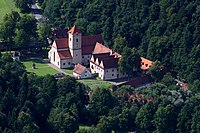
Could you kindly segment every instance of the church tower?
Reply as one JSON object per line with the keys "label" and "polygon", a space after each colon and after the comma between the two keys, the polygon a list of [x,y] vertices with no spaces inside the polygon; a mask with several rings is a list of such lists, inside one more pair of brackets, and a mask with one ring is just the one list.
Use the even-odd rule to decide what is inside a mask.
{"label": "church tower", "polygon": [[82,34],[81,32],[76,25],[72,27],[68,32],[68,38],[69,36],[68,41],[70,42],[68,42],[71,55],[73,59],[73,63],[74,65],[79,63],[80,65],[82,62],[82,52],[81,48],[82,40]]}

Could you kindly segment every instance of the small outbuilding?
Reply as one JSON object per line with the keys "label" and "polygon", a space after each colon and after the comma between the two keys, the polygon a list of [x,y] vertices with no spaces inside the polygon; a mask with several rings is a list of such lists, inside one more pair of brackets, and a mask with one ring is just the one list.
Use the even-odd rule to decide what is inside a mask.
{"label": "small outbuilding", "polygon": [[78,79],[90,78],[91,77],[91,73],[89,69],[88,69],[82,65],[81,64],[77,64],[73,70],[73,76]]}

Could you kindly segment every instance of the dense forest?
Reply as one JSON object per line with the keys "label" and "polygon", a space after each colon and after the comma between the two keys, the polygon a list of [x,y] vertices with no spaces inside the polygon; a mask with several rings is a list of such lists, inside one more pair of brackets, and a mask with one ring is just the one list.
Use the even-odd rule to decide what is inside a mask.
{"label": "dense forest", "polygon": [[[16,42],[20,45],[28,44],[25,35],[29,38],[38,38],[42,41],[45,41],[46,28],[49,32],[49,26],[56,28],[69,28],[75,24],[80,28],[84,35],[95,34],[102,34],[104,38],[104,44],[118,52],[121,53],[124,47],[133,48],[138,51],[140,55],[156,62],[152,69],[158,68],[160,63],[170,70],[170,73],[160,76],[160,70],[150,74],[157,80],[149,87],[144,87],[137,89],[127,86],[107,88],[102,88],[92,89],[71,77],[67,76],[62,79],[55,79],[52,75],[39,76],[26,72],[25,67],[18,61],[14,61],[9,54],[4,53],[0,55],[0,133],[69,133],[109,133],[113,132],[120,133],[137,131],[135,132],[140,133],[200,133],[200,71],[199,67],[200,63],[200,5],[200,1],[191,0],[105,0],[38,0],[40,3],[48,20],[48,24],[42,24],[38,34],[36,31],[36,21],[29,16],[25,15],[20,16],[15,11],[4,18],[4,23],[0,23],[0,39],[4,41]],[[188,86],[186,90],[177,85],[174,79],[177,75],[188,82]],[[22,4],[17,7],[24,7],[22,12],[26,12],[27,5]],[[17,0],[20,4],[20,0]]]}
{"label": "dense forest", "polygon": [[[17,61],[13,61],[9,55],[3,54],[0,60],[0,132],[7,133],[12,133],[16,132],[23,133],[47,133],[45,132],[54,133],[107,133],[114,131],[118,133],[132,131],[142,132],[181,133],[196,133],[200,132],[200,110],[199,106],[200,102],[200,93],[199,95],[200,82],[195,82],[194,85],[190,85],[188,90],[183,91],[181,87],[177,86],[173,78],[170,74],[166,74],[160,83],[156,83],[149,87],[145,87],[135,90],[129,86],[123,86],[119,88],[113,87],[117,89],[114,91],[104,88],[99,88],[92,90],[88,87],[78,82],[73,78],[67,76],[63,79],[56,79],[52,76],[48,75],[41,77],[31,74],[27,74],[23,65]],[[81,125],[88,126],[88,128],[79,128]]]}
{"label": "dense forest", "polygon": [[56,28],[70,28],[76,23],[84,34],[96,34],[100,33],[103,35],[105,44],[119,52],[121,51],[123,47],[127,46],[131,48],[137,48],[140,52],[141,55],[153,61],[159,61],[171,71],[173,75],[177,75],[182,78],[187,80],[189,83],[200,79],[200,68],[199,70],[200,61],[199,57],[200,53],[200,18],[200,2],[196,0],[122,0],[69,0],[71,1],[64,0],[44,0],[44,2],[41,1],[45,16],[47,17],[51,25]]}

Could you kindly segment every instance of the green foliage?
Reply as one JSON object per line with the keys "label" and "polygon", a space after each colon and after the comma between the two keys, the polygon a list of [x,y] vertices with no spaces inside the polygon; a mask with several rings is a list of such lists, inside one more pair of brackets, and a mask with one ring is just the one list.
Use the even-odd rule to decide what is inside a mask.
{"label": "green foliage", "polygon": [[43,46],[47,46],[48,44],[47,39],[50,35],[51,33],[51,29],[49,25],[47,24],[40,24],[38,27],[38,33],[39,39],[42,43]]}
{"label": "green foliage", "polygon": [[76,131],[78,128],[78,122],[76,116],[75,116],[72,114],[68,112],[64,111],[60,110],[62,109],[56,108],[52,110],[49,117],[48,121],[60,132],[68,132],[72,133]]}
{"label": "green foliage", "polygon": [[154,118],[154,122],[156,129],[155,133],[156,132],[168,133],[171,132],[176,132],[176,125],[173,123],[176,123],[177,117],[176,112],[174,106],[170,105],[165,106],[167,107],[158,107],[157,111],[155,113]]}
{"label": "green foliage", "polygon": [[17,7],[20,8],[21,12],[24,13],[29,13],[31,11],[29,5],[27,4],[31,4],[30,1],[31,0],[14,0]]}
{"label": "green foliage", "polygon": [[161,68],[162,67],[160,62],[159,61],[155,61],[157,62],[153,62],[155,63],[150,67],[148,71],[151,75],[154,80],[159,81],[163,78],[164,74],[164,73]]}
{"label": "green foliage", "polygon": [[90,109],[95,115],[99,116],[106,115],[108,113],[109,109],[113,108],[115,106],[116,102],[116,100],[110,92],[109,90],[105,89],[97,88],[99,89],[96,89],[93,93],[89,102],[89,107]]}
{"label": "green foliage", "polygon": [[8,42],[7,45],[7,50],[11,49],[12,47],[12,43],[16,43],[17,45],[21,47],[26,47],[30,45],[28,45],[32,39],[37,37],[36,31],[37,27],[36,23],[36,19],[35,19],[29,15],[24,15],[20,16],[18,12],[14,12],[14,11],[10,13],[12,14],[8,14],[4,17],[4,21],[0,24],[0,39],[4,41]]}
{"label": "green foliage", "polygon": [[153,123],[153,116],[155,112],[155,106],[152,104],[144,104],[146,105],[142,106],[142,109],[141,107],[136,117],[135,121],[136,125],[140,128],[138,129],[145,132],[151,132],[155,130],[155,127]]}
{"label": "green foliage", "polygon": [[140,71],[141,64],[141,60],[140,56],[136,50],[137,49],[133,49],[126,47],[123,50],[122,54],[122,58],[119,62],[119,69],[121,72],[125,72],[126,74],[130,75],[133,73],[129,73],[134,70],[139,71]]}

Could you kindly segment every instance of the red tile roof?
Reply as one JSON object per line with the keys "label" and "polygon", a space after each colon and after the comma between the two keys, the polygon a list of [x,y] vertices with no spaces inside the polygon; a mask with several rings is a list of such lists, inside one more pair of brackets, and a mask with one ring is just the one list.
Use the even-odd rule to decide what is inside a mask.
{"label": "red tile roof", "polygon": [[78,73],[76,74],[81,74],[85,71],[86,67],[82,66],[84,65],[78,64],[77,64],[73,70],[73,72]]}
{"label": "red tile roof", "polygon": [[[102,42],[103,40],[102,36],[99,34],[99,35],[83,36],[82,37],[82,53],[83,55],[88,54],[92,54],[93,51],[95,47],[97,41],[98,42]],[[69,38],[59,38],[61,39],[57,39],[55,40],[56,44],[56,45],[58,49],[69,48],[68,39]]]}
{"label": "red tile roof", "polygon": [[143,57],[141,57],[141,68],[142,70],[146,70],[150,68],[153,64],[153,61],[151,61]]}
{"label": "red tile roof", "polygon": [[111,58],[113,59],[110,58],[108,59],[106,59],[102,60],[104,68],[107,69],[112,68],[116,68],[118,64],[119,59],[115,58]]}
{"label": "red tile roof", "polygon": [[139,77],[134,79],[121,84],[118,86],[126,85],[130,85],[135,88],[137,88],[147,84],[152,83],[152,80],[151,75],[144,75],[146,76]]}
{"label": "red tile roof", "polygon": [[61,59],[72,58],[71,54],[69,50],[65,50],[63,51],[58,51],[58,54]]}
{"label": "red tile roof", "polygon": [[73,34],[78,34],[82,32],[77,28],[79,27],[75,25],[67,32]]}
{"label": "red tile roof", "polygon": [[82,55],[91,54],[92,54],[93,50],[94,50],[94,46],[93,45],[90,45],[82,47]]}
{"label": "red tile roof", "polygon": [[62,38],[60,39],[56,39],[55,41],[57,49],[69,48],[67,47],[69,47],[68,42],[68,38]]}
{"label": "red tile roof", "polygon": [[83,47],[87,45],[91,45],[95,46],[96,44],[96,42],[102,43],[103,42],[103,38],[101,34],[96,35],[84,36],[82,36],[82,47]]}
{"label": "red tile roof", "polygon": [[97,42],[94,49],[93,54],[96,54],[107,53],[111,52],[111,50],[102,44]]}

